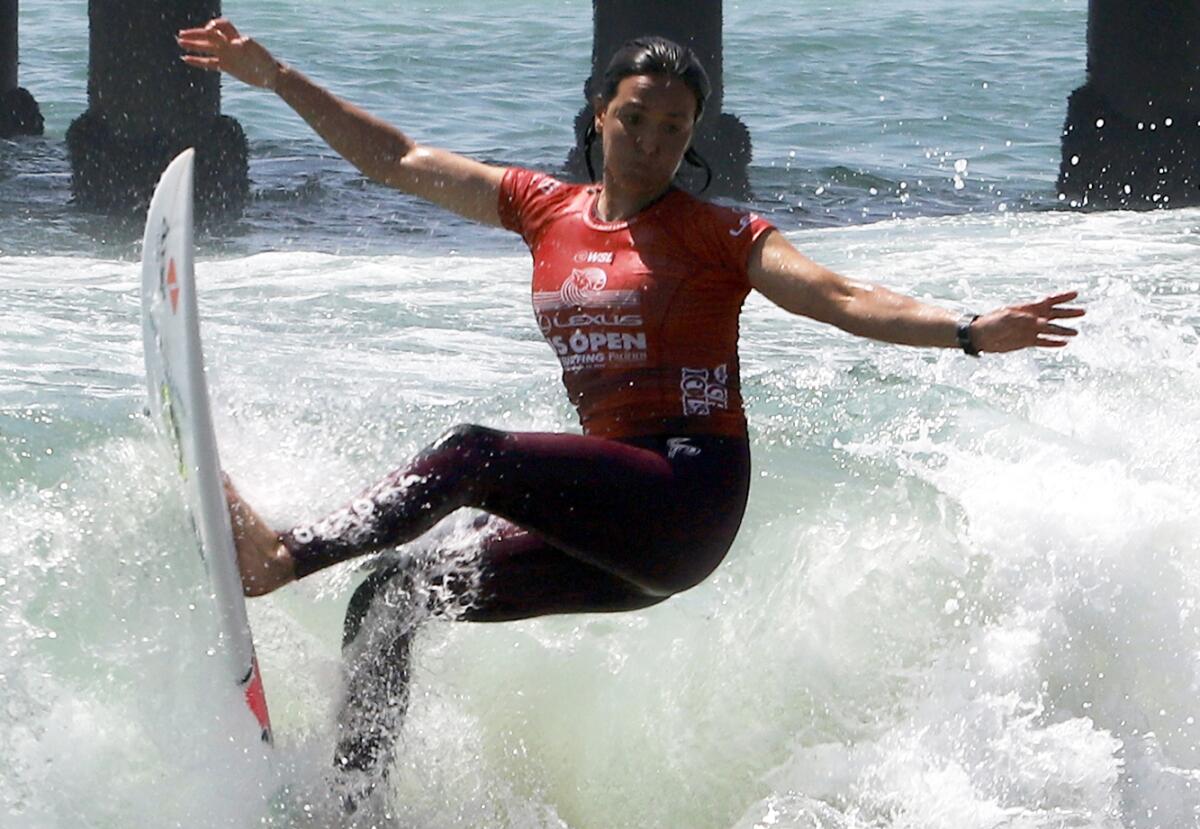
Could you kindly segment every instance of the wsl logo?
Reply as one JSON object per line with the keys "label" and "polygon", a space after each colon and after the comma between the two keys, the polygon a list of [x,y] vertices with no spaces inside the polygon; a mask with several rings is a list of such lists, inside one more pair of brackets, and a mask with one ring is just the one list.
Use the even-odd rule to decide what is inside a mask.
{"label": "wsl logo", "polygon": [[611,251],[580,251],[575,254],[574,259],[575,262],[587,264],[612,264],[614,260],[614,253]]}

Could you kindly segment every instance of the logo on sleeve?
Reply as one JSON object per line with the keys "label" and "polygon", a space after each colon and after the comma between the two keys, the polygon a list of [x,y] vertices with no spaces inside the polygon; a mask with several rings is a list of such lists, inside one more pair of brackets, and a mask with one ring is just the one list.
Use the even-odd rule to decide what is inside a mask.
{"label": "logo on sleeve", "polygon": [[737,228],[728,231],[731,237],[738,237],[748,228],[757,217],[752,213],[746,213],[741,216],[740,222]]}

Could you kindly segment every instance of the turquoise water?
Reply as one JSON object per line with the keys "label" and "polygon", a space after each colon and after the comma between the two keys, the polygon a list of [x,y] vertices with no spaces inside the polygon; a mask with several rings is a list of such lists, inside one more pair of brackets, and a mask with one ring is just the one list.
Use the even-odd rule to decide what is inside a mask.
{"label": "turquoise water", "polygon": [[[1083,81],[1086,2],[963,3],[946,0],[891,2],[726,4],[726,110],[739,116],[753,133],[755,206],[788,227],[841,225],[889,218],[1052,206],[1066,96]],[[423,140],[495,161],[556,169],[564,164],[590,61],[591,17],[589,4],[515,0],[494,13],[475,3],[452,2],[429,9],[418,4],[373,2],[305,8],[273,1],[230,5],[224,11],[288,61]],[[483,232],[406,197],[368,184],[329,150],[281,102],[265,93],[227,82],[223,109],[240,121],[252,141],[252,204],[243,221],[206,241],[215,252],[250,253],[279,247],[364,252],[512,247],[508,236]],[[61,210],[70,193],[63,139],[68,124],[86,108],[86,2],[22,3],[21,82],[39,98],[47,124],[47,138],[6,145],[0,177],[0,220],[0,249],[7,253],[131,251],[140,235],[115,231],[102,220]]]}
{"label": "turquoise water", "polygon": [[[808,254],[836,269],[957,307],[983,309],[1065,287],[1080,289],[1089,309],[1082,336],[1066,352],[969,359],[860,342],[751,299],[743,321],[744,380],[756,471],[747,522],[726,563],[702,586],[643,613],[482,626],[430,624],[417,644],[413,697],[386,803],[358,824],[412,827],[679,827],[812,829],[1193,826],[1200,811],[1200,732],[1195,719],[1200,660],[1200,447],[1190,425],[1199,418],[1200,212],[1081,214],[1060,208],[1053,188],[1066,95],[1083,80],[1086,2],[727,3],[726,105],[754,135],[753,202]],[[341,611],[360,573],[341,567],[249,604],[278,742],[272,758],[234,741],[227,694],[204,670],[213,632],[172,467],[143,416],[136,231],[70,208],[63,133],[85,104],[86,3],[22,2],[22,81],[42,102],[46,138],[0,144],[0,804],[2,827],[251,827],[266,824],[331,825],[322,775],[332,748]],[[251,500],[281,525],[332,508],[455,423],[473,421],[508,428],[573,429],[573,419],[528,308],[529,256],[514,237],[468,224],[361,180],[267,94],[228,86],[224,102],[251,137],[253,200],[243,220],[200,239],[200,302],[222,460]],[[590,50],[590,4],[521,0],[487,15],[476,5],[226,3],[225,12],[285,58],[425,140],[495,160],[556,170],[564,161]],[[285,817],[262,804],[286,781],[293,791]]]}

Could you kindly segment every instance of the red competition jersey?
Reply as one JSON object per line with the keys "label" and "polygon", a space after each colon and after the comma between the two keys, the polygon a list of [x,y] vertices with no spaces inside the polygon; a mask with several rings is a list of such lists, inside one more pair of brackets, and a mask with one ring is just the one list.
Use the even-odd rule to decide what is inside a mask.
{"label": "red competition jersey", "polygon": [[586,434],[608,437],[626,437],[664,433],[744,435],[746,427],[741,398],[737,349],[739,312],[750,289],[747,266],[751,245],[773,226],[756,215],[714,205],[675,189],[627,221],[602,222],[594,212],[599,186],[571,185],[532,171],[512,167],[503,178],[498,208],[505,227],[521,234],[533,254],[533,306],[541,331],[560,359],[565,386]]}

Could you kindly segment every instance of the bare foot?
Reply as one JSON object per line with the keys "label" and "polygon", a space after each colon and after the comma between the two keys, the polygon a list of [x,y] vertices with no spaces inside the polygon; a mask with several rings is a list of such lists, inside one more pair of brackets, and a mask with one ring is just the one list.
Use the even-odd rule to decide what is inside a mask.
{"label": "bare foot", "polygon": [[266,523],[242,498],[227,475],[223,475],[224,488],[229,509],[244,596],[258,596],[266,594],[296,579],[293,560],[288,550],[282,543],[280,534],[271,529]]}

